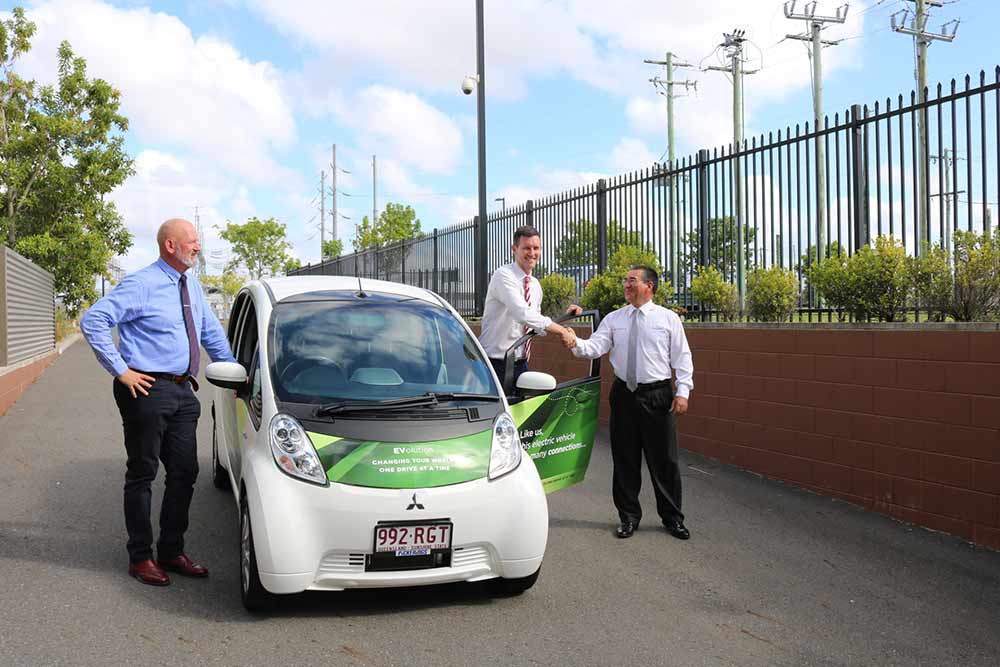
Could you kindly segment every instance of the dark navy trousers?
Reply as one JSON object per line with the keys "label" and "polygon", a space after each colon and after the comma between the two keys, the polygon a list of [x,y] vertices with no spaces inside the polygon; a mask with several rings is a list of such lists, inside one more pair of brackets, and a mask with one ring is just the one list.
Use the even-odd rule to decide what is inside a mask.
{"label": "dark navy trousers", "polygon": [[198,471],[196,429],[201,410],[200,403],[188,382],[178,383],[159,377],[148,390],[148,397],[140,394],[133,398],[128,388],[115,379],[114,396],[122,418],[127,461],[124,489],[124,511],[128,537],[127,548],[131,564],[152,558],[153,529],[151,523],[151,488],[161,461],[165,470],[165,487],[159,520],[160,534],[157,543],[157,557],[170,560],[184,552],[184,534],[188,526],[189,508]]}

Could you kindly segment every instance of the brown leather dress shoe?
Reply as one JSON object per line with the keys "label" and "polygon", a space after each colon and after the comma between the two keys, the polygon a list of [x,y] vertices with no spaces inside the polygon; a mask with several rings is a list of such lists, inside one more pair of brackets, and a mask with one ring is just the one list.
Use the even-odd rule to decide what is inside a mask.
{"label": "brown leather dress shoe", "polygon": [[186,576],[199,578],[208,576],[208,569],[194,562],[185,554],[182,554],[170,560],[157,560],[158,565],[165,570]]}
{"label": "brown leather dress shoe", "polygon": [[128,570],[128,574],[143,583],[148,585],[159,586],[166,586],[170,584],[169,576],[151,559],[148,559],[139,563],[130,564]]}

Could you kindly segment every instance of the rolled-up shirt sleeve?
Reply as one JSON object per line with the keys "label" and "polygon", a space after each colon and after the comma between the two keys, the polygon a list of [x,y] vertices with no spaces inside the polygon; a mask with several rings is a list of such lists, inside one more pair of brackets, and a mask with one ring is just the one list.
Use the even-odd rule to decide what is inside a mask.
{"label": "rolled-up shirt sleeve", "polygon": [[679,397],[688,398],[693,387],[693,359],[683,327],[678,317],[673,323],[670,341],[670,359],[677,389],[676,392]]}
{"label": "rolled-up shirt sleeve", "polygon": [[494,275],[494,279],[501,281],[495,293],[496,297],[502,302],[516,323],[537,330],[540,334],[544,335],[547,328],[553,321],[530,307],[524,299],[523,286],[519,284],[513,275],[506,271],[497,271]]}
{"label": "rolled-up shirt sleeve", "polygon": [[80,324],[81,332],[92,348],[99,363],[113,376],[117,377],[128,371],[128,366],[115,346],[110,331],[121,323],[130,321],[140,315],[142,305],[147,299],[146,289],[141,281],[131,276],[126,276],[108,295],[100,299],[88,309],[81,319]]}
{"label": "rolled-up shirt sleeve", "polygon": [[611,348],[613,341],[611,327],[607,325],[608,318],[605,318],[594,333],[589,339],[583,339],[577,338],[576,344],[571,350],[572,354],[576,357],[592,359],[599,357],[607,353]]}

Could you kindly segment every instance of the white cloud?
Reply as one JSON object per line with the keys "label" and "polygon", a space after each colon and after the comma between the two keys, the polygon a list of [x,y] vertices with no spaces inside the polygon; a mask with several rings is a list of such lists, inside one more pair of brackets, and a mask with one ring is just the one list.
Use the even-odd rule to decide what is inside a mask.
{"label": "white cloud", "polygon": [[393,156],[397,160],[428,172],[441,174],[451,172],[462,158],[462,134],[453,120],[414,94],[377,85],[362,89],[350,103],[343,105],[334,112],[345,124],[355,129],[358,134],[357,143],[375,152]]}
{"label": "white cloud", "polygon": [[55,53],[59,42],[68,39],[77,54],[86,58],[89,75],[104,78],[122,91],[122,110],[130,120],[130,131],[137,140],[186,150],[255,183],[291,182],[295,178],[273,158],[273,150],[290,146],[296,139],[295,124],[283,90],[281,74],[268,62],[252,62],[241,56],[231,45],[211,36],[195,37],[189,28],[177,18],[145,8],[119,9],[95,0],[54,0],[33,6],[28,17],[39,26],[31,50],[17,68],[28,76],[49,82],[55,77]]}
{"label": "white cloud", "polygon": [[613,149],[610,160],[610,167],[617,172],[626,172],[648,167],[658,160],[659,156],[653,153],[643,141],[632,137],[623,137]]}

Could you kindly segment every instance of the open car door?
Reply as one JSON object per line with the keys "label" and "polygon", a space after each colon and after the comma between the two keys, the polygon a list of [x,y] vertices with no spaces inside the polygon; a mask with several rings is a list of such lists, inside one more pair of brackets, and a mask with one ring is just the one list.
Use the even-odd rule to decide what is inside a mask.
{"label": "open car door", "polygon": [[[583,481],[590,459],[597,425],[600,396],[600,358],[591,361],[588,375],[561,383],[548,392],[515,386],[513,378],[514,352],[528,340],[538,334],[532,331],[519,338],[506,353],[506,372],[502,382],[525,451],[534,461],[542,481],[545,492],[549,493]],[[576,316],[567,315],[554,321],[560,323],[574,319],[590,321],[592,330],[596,330],[599,320],[599,311],[591,310]]]}

